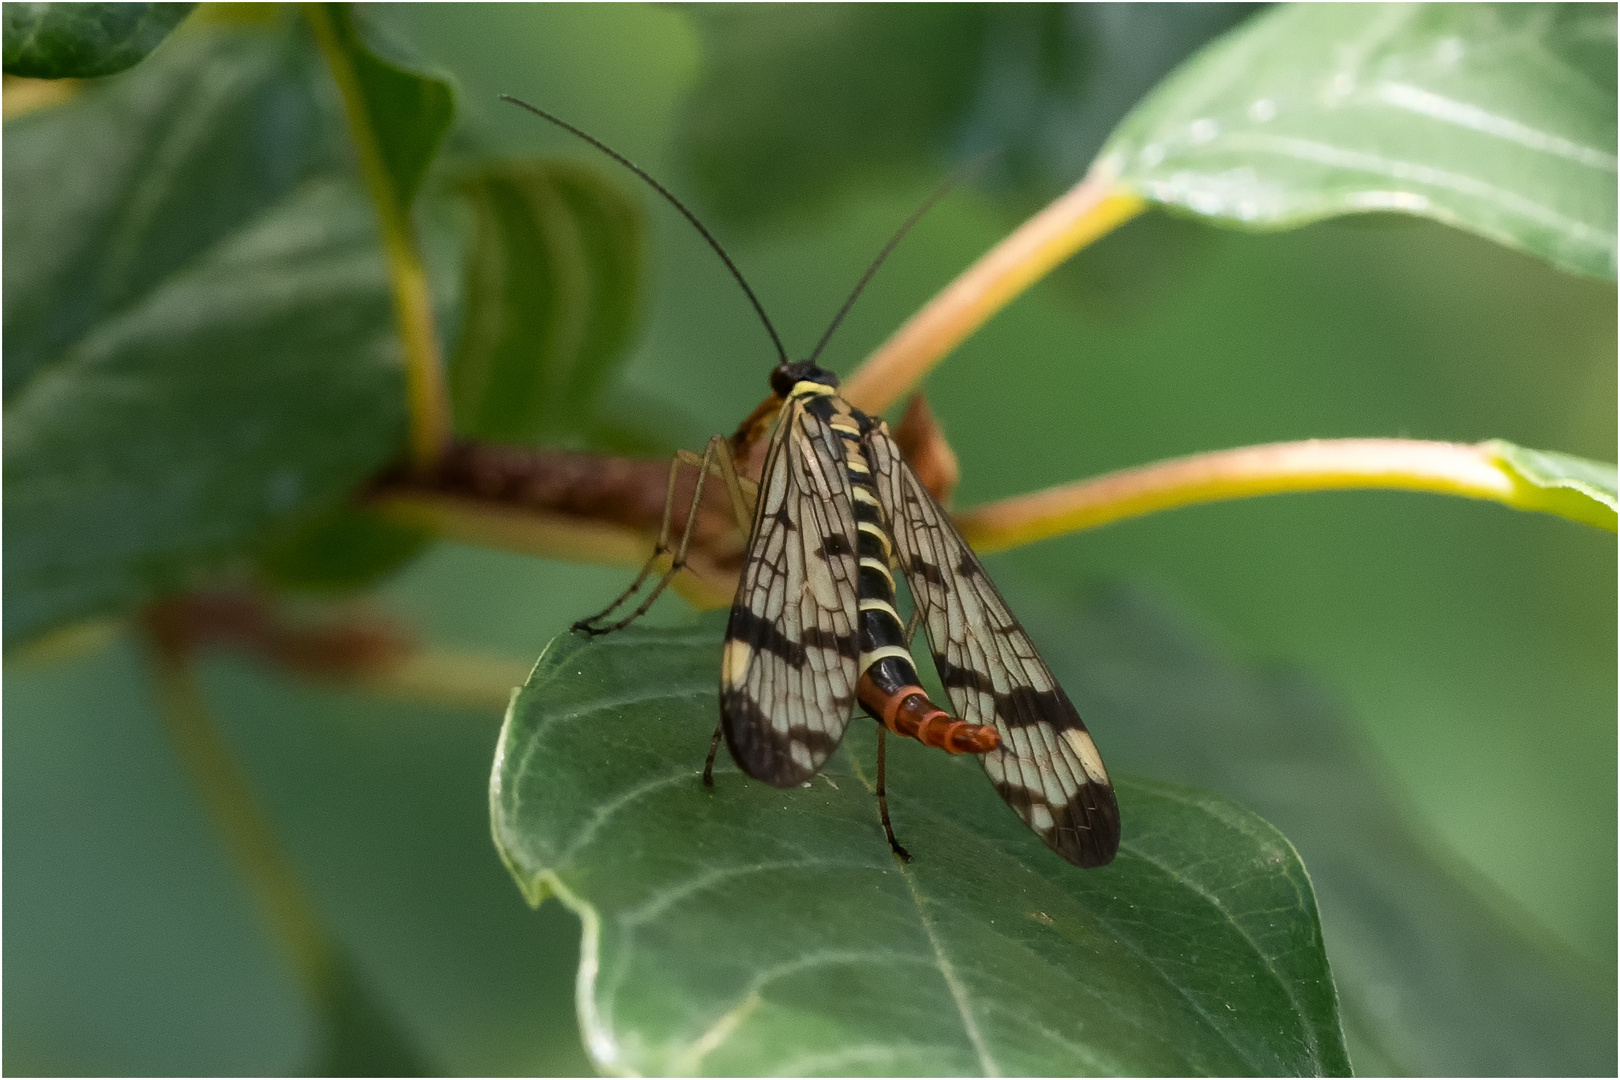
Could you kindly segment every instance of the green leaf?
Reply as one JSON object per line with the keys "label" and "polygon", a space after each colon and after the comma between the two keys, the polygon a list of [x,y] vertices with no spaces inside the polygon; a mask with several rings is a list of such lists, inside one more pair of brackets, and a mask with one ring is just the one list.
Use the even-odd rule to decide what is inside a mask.
{"label": "green leaf", "polygon": [[576,440],[596,419],[601,395],[622,363],[640,311],[645,227],[638,207],[595,171],[571,164],[519,161],[487,167],[467,177],[460,187],[474,209],[476,228],[466,270],[467,307],[450,377],[458,431],[470,437],[511,442]]}
{"label": "green leaf", "polygon": [[1363,750],[1364,732],[1301,673],[1239,662],[1187,627],[1185,618],[1137,589],[1112,588],[1085,604],[1003,580],[1016,609],[1092,728],[1112,768],[1143,771],[1176,783],[1197,785],[1256,808],[1293,840],[1310,870],[1355,1070],[1369,1075],[1609,1075],[1615,1070],[1613,977],[1587,973],[1554,948],[1500,897],[1481,894],[1479,879],[1461,871],[1422,829]]}
{"label": "green leaf", "polygon": [[449,83],[411,70],[379,56],[365,44],[354,22],[352,6],[345,3],[324,4],[343,61],[354,74],[363,104],[364,124],[392,184],[392,195],[401,214],[410,206],[454,117],[454,97]]}
{"label": "green leaf", "polygon": [[[340,179],[343,143],[327,75],[301,36],[199,29],[136,70],[63,106],[7,125],[6,203],[14,210],[5,233],[7,565],[6,641],[15,642],[84,615],[123,610],[339,506],[355,486],[394,456],[403,430],[403,380],[375,214],[349,182]],[[444,248],[448,222],[436,213],[423,216],[431,252]]]}
{"label": "green leaf", "polygon": [[66,105],[6,123],[5,201],[13,210],[4,233],[5,396],[8,400],[41,367],[57,361],[96,326],[136,303],[335,160],[334,133],[323,116],[324,74],[294,39],[253,33],[200,30],[173,43],[161,56],[120,79],[94,87]]}
{"label": "green leaf", "polygon": [[193,567],[253,542],[266,525],[326,503],[384,460],[398,440],[401,395],[374,224],[351,192],[330,183],[307,186],[335,157],[323,72],[294,36],[199,29],[147,63],[61,107],[7,124],[5,338],[6,640],[10,643],[84,615],[120,609],[184,580]]}
{"label": "green leaf", "polygon": [[890,801],[897,829],[917,858],[902,867],[885,844],[870,789],[874,725],[860,719],[825,772],[806,788],[780,792],[722,766],[710,791],[698,779],[713,726],[722,618],[685,630],[632,630],[592,641],[565,634],[550,645],[508,712],[490,794],[497,846],[532,903],[555,891],[585,922],[578,1009],[596,1065],[613,1071],[801,1074],[1346,1073],[1348,1068],[1309,882],[1288,841],[1257,817],[1206,794],[1137,781],[1119,785],[1125,842],[1110,868],[1082,872],[1053,855],[997,798],[977,764],[895,739],[890,760]]}
{"label": "green leaf", "polygon": [[192,3],[7,3],[3,5],[3,57],[5,74],[35,78],[85,78],[109,75],[127,69],[146,57],[196,6]]}
{"label": "green leaf", "polygon": [[1508,466],[1534,494],[1526,500],[1533,508],[1540,509],[1615,531],[1617,518],[1617,474],[1615,465],[1593,461],[1557,452],[1532,450],[1501,440],[1493,440],[1486,445],[1501,464]]}
{"label": "green leaf", "polygon": [[1566,270],[1613,279],[1616,271],[1616,17],[1614,5],[1386,5],[1297,4],[1266,11],[1196,55],[1126,118],[1104,149],[1102,161],[1143,197],[1215,219],[1253,228],[1283,228],[1345,213],[1390,210],[1430,217],[1543,257]]}
{"label": "green leaf", "polygon": [[195,570],[252,546],[274,525],[336,502],[396,451],[404,424],[399,360],[373,214],[362,193],[339,181],[307,187],[172,277],[117,317],[109,318],[34,377],[7,403],[5,433],[6,638],[16,641],[74,617],[123,607],[184,584]]}

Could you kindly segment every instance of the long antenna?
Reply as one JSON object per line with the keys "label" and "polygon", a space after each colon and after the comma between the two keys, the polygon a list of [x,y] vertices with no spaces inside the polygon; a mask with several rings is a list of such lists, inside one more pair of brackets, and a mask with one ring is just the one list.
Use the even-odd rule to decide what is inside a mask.
{"label": "long antenna", "polygon": [[823,335],[809,359],[812,364],[823,351],[832,336],[872,278],[906,234],[948,193],[1000,151],[999,146],[979,155],[958,169],[947,178],[893,235],[861,278]]}
{"label": "long antenna", "polygon": [[501,99],[516,105],[565,130],[589,143],[638,175],[683,215],[698,231],[713,249],[742,288],[766,329],[782,362],[786,363],[788,358],[780,338],[759,300],[733,261],[712,234],[687,207],[658,181],[640,167],[596,138],[577,127],[529,103],[510,95],[501,95]]}

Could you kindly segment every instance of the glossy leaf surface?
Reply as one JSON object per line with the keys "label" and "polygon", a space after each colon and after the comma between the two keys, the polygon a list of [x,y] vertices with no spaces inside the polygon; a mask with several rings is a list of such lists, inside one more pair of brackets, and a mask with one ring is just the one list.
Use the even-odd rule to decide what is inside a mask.
{"label": "glossy leaf surface", "polygon": [[1280,228],[1353,212],[1396,211],[1430,217],[1541,256],[1570,271],[1613,279],[1616,265],[1616,17],[1613,5],[1384,5],[1296,4],[1267,11],[1198,53],[1133,111],[1104,148],[1103,160],[1130,187],[1152,200],[1252,228]]}
{"label": "glossy leaf surface", "polygon": [[1082,872],[1050,853],[997,798],[977,764],[910,744],[890,745],[890,798],[897,829],[917,858],[902,867],[885,844],[871,793],[873,727],[859,719],[830,766],[807,788],[782,791],[747,780],[725,761],[708,791],[698,778],[714,719],[722,620],[710,618],[691,630],[632,630],[591,642],[568,634],[554,641],[515,700],[500,742],[491,795],[497,844],[531,902],[558,893],[585,921],[579,1007],[588,1046],[601,1069],[649,1073],[796,1074],[1345,1073],[1348,1068],[1308,879],[1287,841],[1258,817],[1206,794],[1135,781],[1119,785],[1125,835],[1120,855],[1108,869]]}

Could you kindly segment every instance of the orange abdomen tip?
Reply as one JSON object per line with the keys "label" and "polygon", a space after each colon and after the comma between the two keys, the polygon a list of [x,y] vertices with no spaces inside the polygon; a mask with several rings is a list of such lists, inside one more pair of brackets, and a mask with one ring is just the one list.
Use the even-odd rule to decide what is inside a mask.
{"label": "orange abdomen tip", "polygon": [[864,675],[858,687],[858,694],[863,704],[878,715],[888,729],[898,735],[916,739],[924,744],[953,754],[970,753],[982,754],[998,749],[1001,743],[998,732],[992,727],[970,723],[950,716],[931,701],[919,686],[906,686],[886,696]]}

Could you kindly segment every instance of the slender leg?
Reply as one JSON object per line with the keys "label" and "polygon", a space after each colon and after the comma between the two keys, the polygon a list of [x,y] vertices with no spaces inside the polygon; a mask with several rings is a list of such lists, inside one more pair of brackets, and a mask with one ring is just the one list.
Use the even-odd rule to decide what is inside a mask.
{"label": "slender leg", "polygon": [[718,722],[712,737],[703,772],[703,784],[711,789],[714,785],[713,774],[713,768],[722,739],[722,724]]}
{"label": "slender leg", "polygon": [[[712,439],[709,447],[721,478],[726,484],[738,526],[746,536],[750,532],[752,523],[752,506],[757,502],[758,486],[738,476],[729,444],[724,438],[717,436]],[[714,787],[713,768],[723,736],[722,722],[717,722],[705,763],[702,779],[706,787]]]}
{"label": "slender leg", "polygon": [[701,504],[703,489],[713,463],[719,460],[721,474],[733,491],[734,500],[741,500],[740,486],[735,486],[736,478],[729,455],[729,448],[723,436],[716,436],[711,439],[699,464],[699,472],[681,536],[670,565],[657,584],[627,617],[606,625],[593,625],[631,597],[640,587],[658,557],[669,550],[668,537],[676,471],[682,462],[680,457],[672,464],[669,493],[667,497],[664,525],[652,558],[629,590],[602,614],[575,625],[575,629],[594,636],[622,629],[645,614],[678,573],[685,567],[687,553]]}
{"label": "slender leg", "polygon": [[613,613],[638,592],[660,559],[669,550],[670,528],[680,466],[691,456],[686,451],[681,451],[671,460],[660,532],[652,552],[629,587],[602,611],[590,617],[575,622],[570,629],[576,632],[583,632],[592,637],[613,628],[601,628],[596,625]]}
{"label": "slender leg", "polygon": [[877,786],[876,790],[882,823],[889,843],[894,854],[906,863],[912,861],[912,855],[898,843],[893,830],[889,813],[886,795],[886,765],[885,742],[886,729],[880,726],[878,730],[877,759]]}

